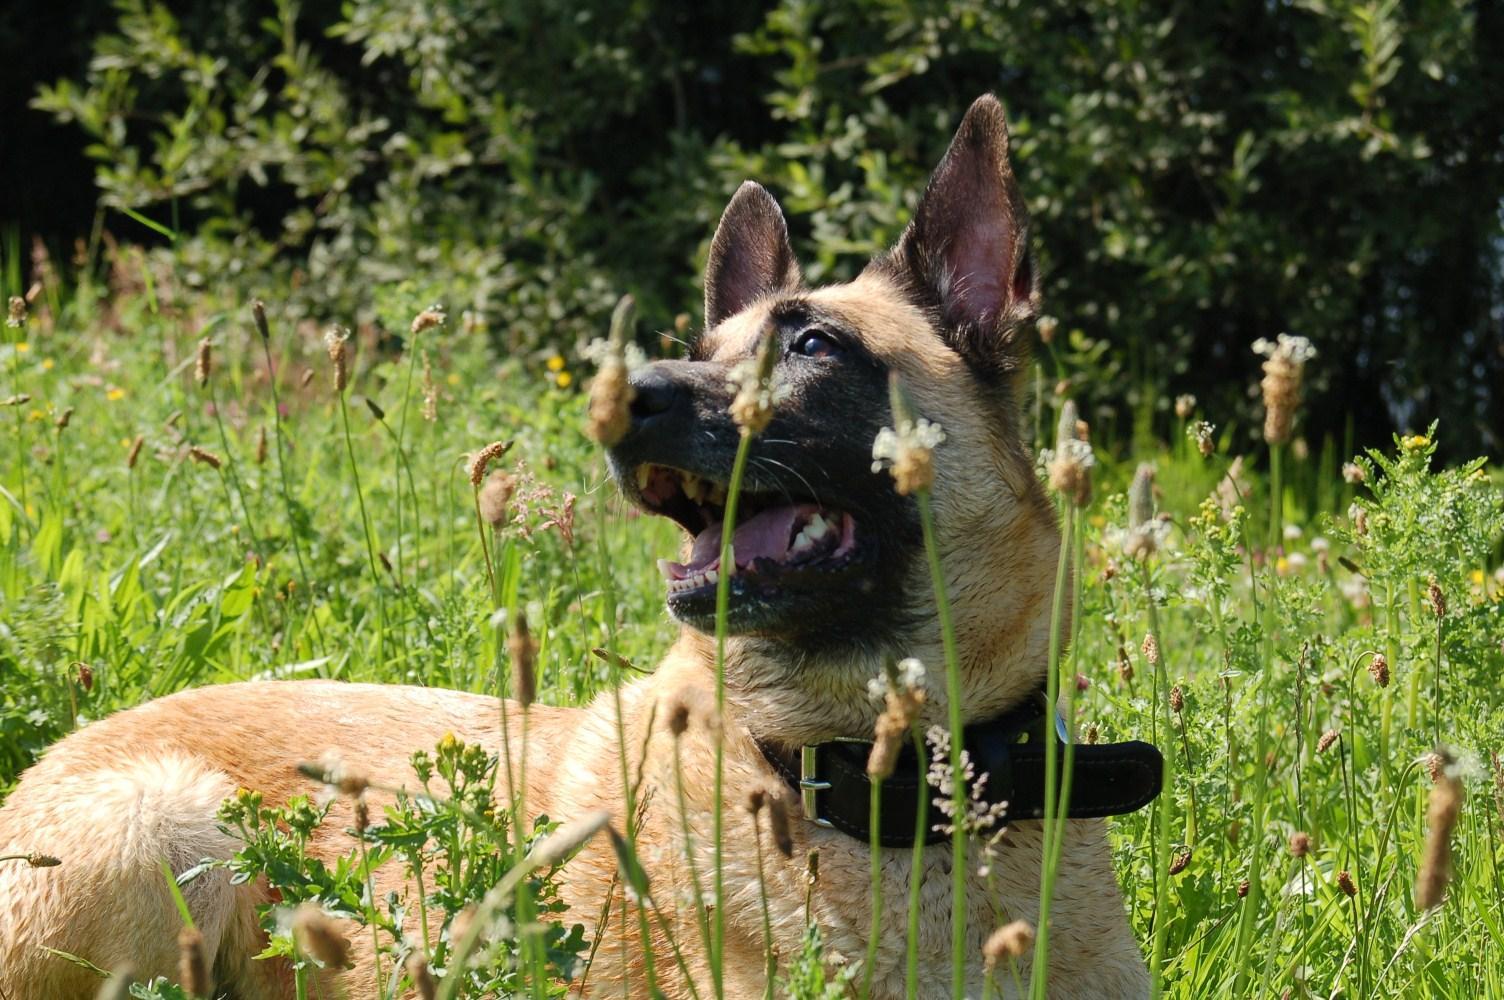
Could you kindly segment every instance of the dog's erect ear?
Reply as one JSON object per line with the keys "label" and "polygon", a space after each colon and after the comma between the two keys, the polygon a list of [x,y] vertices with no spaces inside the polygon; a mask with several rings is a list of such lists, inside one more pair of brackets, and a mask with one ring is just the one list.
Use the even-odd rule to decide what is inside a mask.
{"label": "dog's erect ear", "polygon": [[939,307],[947,336],[958,351],[985,370],[1006,368],[1013,353],[1012,333],[1037,307],[1036,279],[1028,242],[1028,213],[1015,181],[1008,158],[1009,140],[1004,110],[997,98],[988,93],[974,101],[928,185],[913,218],[886,263],[928,302]]}
{"label": "dog's erect ear", "polygon": [[798,288],[801,282],[800,271],[791,246],[783,213],[776,200],[759,184],[748,180],[742,184],[724,211],[711,244],[705,274],[705,322],[707,329],[739,312],[756,299],[773,292]]}

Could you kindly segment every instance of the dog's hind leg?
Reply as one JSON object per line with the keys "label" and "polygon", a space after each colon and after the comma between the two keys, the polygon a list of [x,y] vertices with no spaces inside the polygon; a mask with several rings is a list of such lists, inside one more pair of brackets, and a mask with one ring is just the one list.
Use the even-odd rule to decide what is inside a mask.
{"label": "dog's hind leg", "polygon": [[[0,854],[44,854],[62,862],[55,867],[33,867],[23,862],[0,863],[0,996],[66,998],[93,996],[99,985],[98,975],[65,954],[107,970],[129,966],[141,982],[160,975],[178,980],[180,917],[162,866],[178,877],[207,858],[228,858],[235,843],[218,828],[216,816],[221,801],[235,791],[227,775],[190,755],[168,751],[81,769],[76,759],[63,766],[46,759],[26,774],[0,813]],[[245,910],[254,910],[249,887],[233,887],[225,870],[207,869],[181,883],[183,897],[203,940],[208,963],[213,963],[227,933],[244,933]]]}

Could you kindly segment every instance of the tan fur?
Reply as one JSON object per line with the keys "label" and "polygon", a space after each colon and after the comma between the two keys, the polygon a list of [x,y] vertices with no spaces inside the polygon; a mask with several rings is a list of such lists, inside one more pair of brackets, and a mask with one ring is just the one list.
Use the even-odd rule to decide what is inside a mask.
{"label": "tan fur", "polygon": [[[0,812],[0,853],[43,851],[63,859],[55,869],[0,865],[0,998],[89,997],[98,981],[44,948],[74,953],[106,968],[130,962],[141,976],[174,974],[177,919],[156,864],[163,857],[178,871],[235,849],[213,821],[218,801],[239,786],[261,790],[271,803],[316,790],[294,767],[332,750],[382,783],[413,784],[408,755],[450,733],[500,752],[503,710],[512,735],[521,733],[521,709],[487,697],[419,688],[316,682],[270,682],[218,686],[176,694],[91,725],[55,746],[26,776]],[[996,715],[1035,688],[1047,663],[1049,607],[1059,543],[1053,516],[1016,429],[1002,425],[962,359],[930,333],[930,321],[880,273],[870,271],[854,282],[807,294],[861,330],[865,346],[902,375],[919,413],[944,426],[934,501],[960,647],[965,717],[975,721]],[[880,664],[860,658],[827,669],[799,671],[769,661],[755,642],[728,640],[724,800],[727,951],[724,972],[728,995],[753,998],[763,992],[763,944],[754,831],[745,806],[750,789],[777,781],[748,734],[773,735],[790,744],[870,734],[875,711],[864,688]],[[668,707],[679,697],[701,706],[713,702],[714,656],[710,639],[685,631],[654,674],[621,689],[622,723],[634,773],[643,746],[646,805],[639,846],[657,901],[705,994],[710,979],[688,898],[690,882],[673,770],[678,754],[697,869],[708,888],[712,864],[714,739],[701,712],[678,742],[667,730]],[[1101,822],[1073,821],[1069,826],[1052,919],[1050,991],[1054,998],[1146,996],[1144,961],[1127,925]],[[796,953],[805,921],[805,852],[820,850],[820,874],[811,904],[832,958],[862,959],[869,925],[868,847],[803,820],[793,799],[795,850],[785,860],[761,833],[776,949],[784,958]],[[615,699],[608,693],[580,710],[533,706],[529,720],[527,812],[565,820],[602,807],[623,825]],[[291,997],[290,976],[275,963],[250,960],[261,944],[253,910],[265,892],[216,874],[189,883],[188,901],[212,955],[218,986],[242,1000]],[[634,915],[624,928],[614,854],[601,837],[565,868],[561,880],[572,918],[592,929],[608,890],[614,905],[589,982],[591,993],[615,996],[624,977],[633,996],[648,995]],[[1021,821],[1009,828],[989,877],[971,875],[969,995],[980,995],[982,941],[997,925],[1038,913],[1040,825]],[[926,850],[920,949],[920,996],[949,995],[950,848],[938,845]],[[878,998],[902,995],[909,850],[883,852],[883,931],[874,983]],[[706,334],[712,358],[745,355],[770,305],[763,301]],[[326,996],[370,996],[373,982],[370,935],[352,934],[357,966],[323,984]],[[931,633],[907,650],[931,666],[926,725],[946,717],[939,637]],[[350,805],[342,800],[318,834],[314,852],[325,859],[349,851]],[[655,949],[660,983],[670,997],[688,995],[662,938]],[[413,893],[397,863],[383,869],[376,891]],[[931,589],[920,565],[909,592],[925,604]]]}

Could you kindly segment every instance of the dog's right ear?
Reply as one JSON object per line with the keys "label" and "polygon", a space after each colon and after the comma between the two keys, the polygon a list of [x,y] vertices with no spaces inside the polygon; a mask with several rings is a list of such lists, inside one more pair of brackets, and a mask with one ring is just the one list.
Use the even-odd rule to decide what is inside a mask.
{"label": "dog's right ear", "polygon": [[800,270],[792,249],[784,216],[776,200],[759,184],[748,180],[742,184],[724,211],[711,244],[705,274],[705,323],[707,330],[746,308],[753,301],[773,292],[797,289],[801,283]]}

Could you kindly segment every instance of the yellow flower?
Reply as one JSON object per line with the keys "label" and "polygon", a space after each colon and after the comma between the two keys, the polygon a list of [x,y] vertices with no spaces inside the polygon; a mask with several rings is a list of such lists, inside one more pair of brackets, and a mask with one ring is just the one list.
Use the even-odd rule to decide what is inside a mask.
{"label": "yellow flower", "polygon": [[457,373],[451,372],[446,377],[446,383],[452,387],[460,385],[461,379]]}
{"label": "yellow flower", "polygon": [[444,733],[438,744],[438,750],[441,752],[453,752],[458,746],[458,739],[452,730]]}
{"label": "yellow flower", "polygon": [[132,446],[133,440],[130,438],[122,438],[119,443],[122,448],[128,448]]}
{"label": "yellow flower", "polygon": [[125,397],[126,392],[123,388],[115,387],[111,387],[106,394],[107,401],[117,401]]}
{"label": "yellow flower", "polygon": [[572,384],[573,376],[568,370],[563,371],[559,371],[555,377],[555,382],[559,388],[567,388]]}
{"label": "yellow flower", "polygon": [[1480,569],[1473,569],[1469,575],[1470,582],[1477,586],[1481,586],[1484,581],[1484,572]]}
{"label": "yellow flower", "polygon": [[15,344],[15,349],[16,353],[27,353],[30,349],[29,343],[25,341],[20,341]]}
{"label": "yellow flower", "polygon": [[41,363],[43,370],[48,371],[52,370],[54,366],[54,361],[50,358],[44,358]]}
{"label": "yellow flower", "polygon": [[1409,452],[1415,452],[1424,448],[1430,444],[1429,438],[1424,435],[1409,435],[1401,438],[1401,446],[1404,451]]}
{"label": "yellow flower", "polygon": [[42,410],[33,408],[28,414],[28,422],[34,422],[42,419],[45,415]]}
{"label": "yellow flower", "polygon": [[546,363],[548,370],[555,372],[561,371],[565,366],[566,362],[562,355],[555,354],[548,359]]}
{"label": "yellow flower", "polygon": [[1283,556],[1279,556],[1276,561],[1275,568],[1278,575],[1283,576],[1287,574],[1289,567],[1288,559]]}

